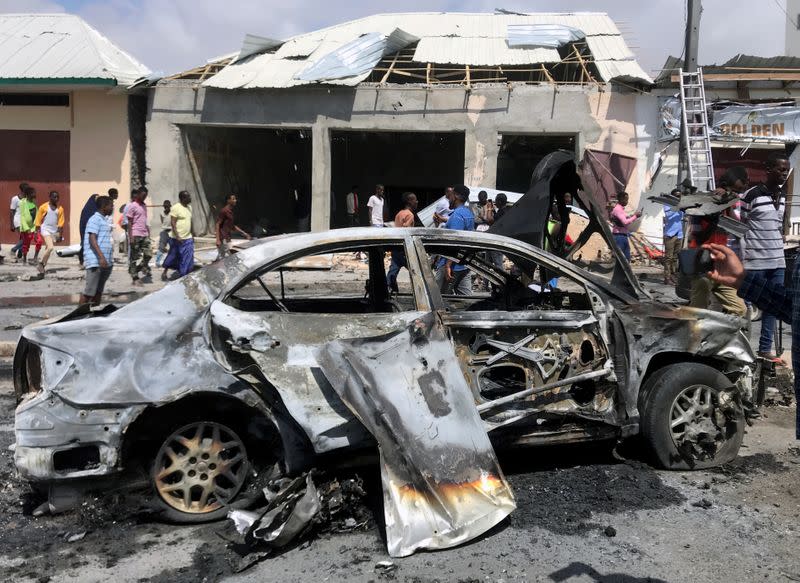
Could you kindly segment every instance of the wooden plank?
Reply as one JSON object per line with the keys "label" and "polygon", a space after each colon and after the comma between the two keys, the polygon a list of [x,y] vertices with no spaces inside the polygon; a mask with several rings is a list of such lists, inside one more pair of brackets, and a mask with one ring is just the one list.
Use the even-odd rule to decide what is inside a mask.
{"label": "wooden plank", "polygon": [[[800,73],[740,73],[722,74],[718,73],[708,74],[703,73],[704,81],[727,81],[731,82],[746,81],[800,81]],[[672,75],[670,78],[671,82],[677,83],[679,80],[679,75]]]}
{"label": "wooden plank", "polygon": [[580,64],[582,72],[581,81],[583,81],[583,76],[586,76],[588,82],[594,82],[595,80],[589,72],[587,68],[583,58],[577,48],[577,47],[573,46],[573,50]]}
{"label": "wooden plank", "polygon": [[380,82],[382,84],[386,83],[387,80],[390,75],[393,71],[393,70],[398,58],[398,53],[395,53],[394,58],[391,63],[390,67],[388,69],[385,73]]}
{"label": "wooden plank", "polygon": [[550,84],[555,86],[556,84],[555,80],[554,79],[544,64],[541,64],[541,69],[544,73],[547,79]]}

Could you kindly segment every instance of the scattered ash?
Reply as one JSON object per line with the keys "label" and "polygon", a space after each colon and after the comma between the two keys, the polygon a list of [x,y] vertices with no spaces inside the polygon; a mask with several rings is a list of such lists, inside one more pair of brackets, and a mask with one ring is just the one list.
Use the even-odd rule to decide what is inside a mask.
{"label": "scattered ash", "polygon": [[508,477],[517,498],[517,509],[510,517],[510,524],[520,529],[540,527],[555,533],[568,535],[585,534],[591,531],[605,532],[607,526],[591,522],[592,513],[618,514],[630,511],[658,509],[681,504],[687,499],[676,489],[666,485],[652,468],[638,462],[571,467],[516,475]]}
{"label": "scattered ash", "polygon": [[754,475],[763,475],[781,473],[789,471],[789,467],[783,462],[777,459],[773,454],[765,453],[759,453],[751,455],[738,457],[732,461],[722,466],[715,468],[711,468],[705,471],[714,474],[721,474],[729,477],[733,479],[741,479],[750,477]]}

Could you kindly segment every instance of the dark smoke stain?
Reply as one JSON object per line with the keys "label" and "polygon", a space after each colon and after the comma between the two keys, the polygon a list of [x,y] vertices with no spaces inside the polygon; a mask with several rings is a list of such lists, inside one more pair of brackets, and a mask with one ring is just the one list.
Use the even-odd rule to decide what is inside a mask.
{"label": "dark smoke stain", "polygon": [[437,370],[432,370],[419,377],[418,381],[421,392],[431,413],[436,417],[442,417],[448,414],[452,411],[445,398],[447,390],[442,374]]}

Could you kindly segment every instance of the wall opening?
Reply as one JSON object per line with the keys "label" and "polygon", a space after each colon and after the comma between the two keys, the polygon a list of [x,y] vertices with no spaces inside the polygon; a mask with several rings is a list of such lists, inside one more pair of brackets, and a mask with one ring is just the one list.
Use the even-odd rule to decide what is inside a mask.
{"label": "wall opening", "polygon": [[17,243],[20,234],[11,231],[9,208],[11,198],[19,192],[19,183],[26,182],[35,189],[37,206],[48,200],[49,191],[58,191],[60,196],[59,203],[64,209],[64,244],[70,244],[70,131],[0,130],[0,189],[3,212],[0,216],[0,243]]}
{"label": "wall opening", "polygon": [[[258,236],[310,231],[312,142],[310,130],[187,126],[184,130],[190,150],[189,168],[193,175],[196,171],[207,201],[208,216],[206,220],[211,232],[219,210],[224,206],[227,194],[234,193],[238,198],[236,222],[244,230]],[[177,198],[177,193],[171,193],[165,197]],[[193,192],[194,196],[200,196],[200,192]]]}
{"label": "wall opening", "polygon": [[465,141],[463,132],[385,132],[331,131],[331,227],[347,227],[346,196],[355,185],[359,188],[359,225],[369,225],[366,204],[377,183],[384,184],[386,197],[386,218],[391,221],[402,206],[401,197],[404,192],[411,191],[418,196],[420,210],[441,197],[446,186],[464,183],[464,155]]}
{"label": "wall opening", "polygon": [[544,156],[558,149],[564,149],[575,152],[575,135],[519,134],[503,134],[497,161],[496,189],[525,193],[530,186],[532,173],[536,166]]}

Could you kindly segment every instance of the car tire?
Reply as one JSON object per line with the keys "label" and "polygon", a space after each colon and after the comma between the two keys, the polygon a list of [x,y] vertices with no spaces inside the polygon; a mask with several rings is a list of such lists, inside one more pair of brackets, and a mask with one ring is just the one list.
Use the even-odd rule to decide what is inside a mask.
{"label": "car tire", "polygon": [[228,423],[218,421],[199,420],[183,423],[160,440],[149,473],[149,477],[157,509],[164,520],[179,523],[199,523],[215,521],[224,518],[230,509],[242,506],[243,501],[239,499],[252,472],[245,442]]}
{"label": "car tire", "polygon": [[654,462],[662,468],[674,470],[700,469],[718,466],[735,459],[743,440],[745,423],[743,411],[737,407],[729,407],[726,414],[719,405],[719,394],[732,384],[721,372],[707,365],[692,362],[670,365],[655,372],[648,381],[643,398],[641,425],[642,436]]}

